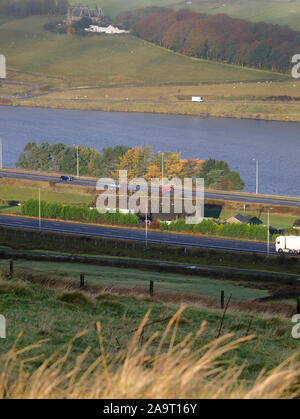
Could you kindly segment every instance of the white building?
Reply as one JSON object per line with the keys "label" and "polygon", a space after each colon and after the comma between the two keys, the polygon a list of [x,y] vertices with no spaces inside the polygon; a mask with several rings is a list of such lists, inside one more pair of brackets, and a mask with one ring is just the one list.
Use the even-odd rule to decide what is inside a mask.
{"label": "white building", "polygon": [[111,25],[110,25],[107,27],[102,27],[95,25],[90,25],[89,28],[86,28],[85,31],[90,32],[97,33],[116,34],[122,34],[129,33],[129,31],[123,30],[118,28]]}

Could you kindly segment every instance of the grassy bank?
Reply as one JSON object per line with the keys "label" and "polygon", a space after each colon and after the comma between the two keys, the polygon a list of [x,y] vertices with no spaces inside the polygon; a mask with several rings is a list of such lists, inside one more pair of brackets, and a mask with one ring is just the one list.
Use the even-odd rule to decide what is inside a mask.
{"label": "grassy bank", "polygon": [[[92,203],[94,196],[94,188],[88,187],[83,187],[76,185],[67,185],[62,183],[42,182],[38,182],[18,179],[0,178],[0,193],[2,202],[5,201],[18,201],[23,202],[29,199],[38,199],[38,191],[41,190],[41,198],[49,202],[53,202],[71,205],[83,205],[87,206]],[[16,211],[16,207],[11,207],[7,204],[2,204],[0,211],[10,212],[10,210]]]}
{"label": "grassy bank", "polygon": [[127,112],[150,113],[186,115],[195,115],[205,117],[220,117],[242,119],[248,119],[267,120],[291,122],[300,122],[300,105],[297,103],[288,104],[278,103],[257,103],[253,102],[229,103],[222,103],[222,101],[215,103],[205,103],[201,104],[176,102],[172,103],[153,102],[145,101],[138,102],[134,101],[109,101],[101,99],[95,101],[58,98],[45,96],[47,97],[34,98],[27,101],[17,101],[15,104],[19,106],[40,107],[59,109],[90,110],[94,110],[108,112]]}
{"label": "grassy bank", "polygon": [[[76,334],[85,330],[86,334],[74,340],[69,356],[65,361],[63,370],[71,368],[79,354],[85,351],[86,347],[90,348],[83,360],[80,370],[85,368],[99,356],[99,345],[98,334],[95,328],[95,323],[101,320],[103,341],[108,362],[120,351],[124,352],[128,347],[133,331],[137,329],[148,310],[151,310],[140,345],[156,332],[160,337],[170,318],[178,309],[178,304],[163,303],[141,296],[123,296],[102,292],[94,294],[76,292],[68,283],[57,281],[55,277],[30,274],[24,271],[13,280],[1,279],[0,284],[1,299],[0,310],[7,318],[7,339],[2,342],[2,356],[15,342],[20,331],[26,331],[18,340],[17,348],[23,348],[43,339],[47,341],[30,353],[38,356],[24,363],[26,371],[34,371],[59,348],[73,339]],[[255,334],[255,339],[250,342],[245,342],[228,353],[218,353],[219,359],[226,363],[226,368],[245,365],[241,378],[253,382],[263,367],[269,371],[294,353],[299,343],[290,337],[291,326],[289,321],[275,315],[271,316],[249,315],[239,311],[229,309],[221,331],[222,336],[232,332],[236,338],[243,338],[248,334]],[[208,323],[199,337],[192,340],[192,348],[193,352],[214,340],[219,330],[222,311],[199,306],[187,308],[177,323],[177,334],[173,336],[175,346],[189,334],[195,335],[203,321]],[[156,352],[160,338],[155,337],[146,352],[150,356]],[[165,353],[172,339],[169,332],[161,348],[163,354]],[[118,360],[116,365],[120,365],[120,357]],[[195,353],[196,359],[201,355]],[[28,357],[25,353],[21,358]]]}

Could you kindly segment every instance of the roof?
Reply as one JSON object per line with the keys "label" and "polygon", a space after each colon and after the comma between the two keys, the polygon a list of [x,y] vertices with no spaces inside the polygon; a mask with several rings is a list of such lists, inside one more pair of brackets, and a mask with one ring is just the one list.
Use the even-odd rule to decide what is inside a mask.
{"label": "roof", "polygon": [[235,220],[240,223],[245,223],[249,224],[250,222],[250,220],[242,215],[241,214],[237,214],[237,215],[230,217],[225,221],[229,222],[233,222]]}
{"label": "roof", "polygon": [[69,8],[72,13],[73,16],[81,17],[85,17],[96,18],[103,17],[103,14],[102,9],[99,8],[95,9],[91,9],[88,7],[83,7],[75,6]]}
{"label": "roof", "polygon": [[300,220],[296,220],[294,223],[293,227],[296,228],[300,228]]}

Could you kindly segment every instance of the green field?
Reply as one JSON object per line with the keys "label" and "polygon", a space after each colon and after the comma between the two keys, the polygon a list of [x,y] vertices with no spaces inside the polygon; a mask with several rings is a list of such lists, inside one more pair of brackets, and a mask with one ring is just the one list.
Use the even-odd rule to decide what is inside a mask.
{"label": "green field", "polygon": [[[161,293],[192,293],[195,295],[203,295],[213,298],[219,298],[221,288],[228,297],[231,293],[233,300],[257,299],[269,295],[266,291],[258,289],[252,288],[226,280],[222,281],[216,279],[177,274],[161,273],[143,271],[135,269],[125,269],[109,267],[66,263],[38,262],[34,262],[23,260],[16,260],[15,265],[19,271],[24,268],[39,273],[46,273],[52,276],[59,275],[65,279],[69,279],[78,283],[80,273],[85,273],[88,283],[104,286],[110,288],[118,287],[127,288],[142,287],[148,291],[150,279],[155,281],[155,291]],[[7,266],[7,261],[0,260],[0,267]]]}
{"label": "green field", "polygon": [[111,85],[129,83],[137,84],[148,83],[166,83],[193,82],[235,80],[250,80],[280,78],[279,74],[198,60],[183,56],[153,45],[129,35],[120,37],[91,35],[85,37],[53,34],[43,30],[43,25],[49,18],[32,17],[32,18],[14,20],[0,25],[0,51],[6,56],[8,67],[19,70],[67,77],[75,85]]}
{"label": "green field", "polygon": [[[225,0],[193,0],[192,5],[187,5],[185,1],[175,0],[99,0],[98,4],[103,8],[104,13],[112,17],[116,16],[121,12],[129,10],[151,6],[169,7],[177,9],[186,8],[199,12],[213,14],[225,13],[233,17],[240,18],[256,22],[264,21],[268,23],[287,25],[296,30],[300,30],[300,0],[249,0],[245,1]],[[80,3],[94,7],[96,3],[92,0],[84,0]],[[77,0],[72,0],[71,3],[78,4]]]}
{"label": "green field", "polygon": [[[78,193],[74,192],[67,193],[66,191],[57,192],[49,190],[45,190],[41,189],[41,199],[46,201],[59,203],[71,205],[87,205],[91,203],[94,197],[90,195],[82,195]],[[14,200],[22,202],[31,199],[38,199],[38,188],[23,187],[19,187],[9,186],[0,185],[0,199],[6,201]],[[5,204],[0,209],[2,212],[7,208]]]}
{"label": "green field", "polygon": [[[282,229],[291,228],[296,220],[300,217],[286,215],[274,214],[270,213],[270,225],[274,228]],[[265,226],[268,222],[268,214],[265,212],[262,213],[259,211],[255,212],[240,212],[249,219],[256,217],[262,221]],[[226,209],[221,212],[220,216],[220,220],[224,221],[228,218],[237,214],[237,210],[226,210]]]}

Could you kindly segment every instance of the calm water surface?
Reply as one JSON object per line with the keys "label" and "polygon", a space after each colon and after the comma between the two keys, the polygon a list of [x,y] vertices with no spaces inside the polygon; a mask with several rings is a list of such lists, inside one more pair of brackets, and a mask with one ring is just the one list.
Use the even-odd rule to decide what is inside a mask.
{"label": "calm water surface", "polygon": [[295,196],[300,196],[300,124],[268,121],[204,118],[193,116],[183,116],[129,113],[109,113],[94,111],[55,110],[51,109],[0,107],[0,135],[3,141],[4,166],[13,167],[27,142],[32,141],[39,143],[43,141],[54,143],[59,141],[68,145],[78,144],[94,148],[100,151],[104,147],[120,144],[131,146],[150,144],[154,151],[166,151],[181,152],[183,157],[197,157],[201,159],[215,158],[227,161],[232,169],[238,171],[246,184],[245,191],[255,192],[255,165],[254,158],[259,160],[260,184],[260,192],[264,193]]}

